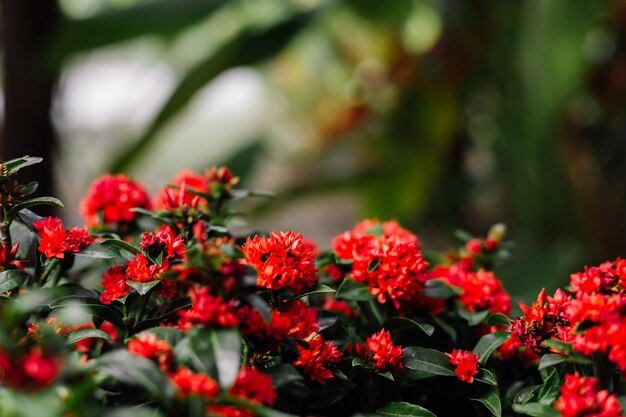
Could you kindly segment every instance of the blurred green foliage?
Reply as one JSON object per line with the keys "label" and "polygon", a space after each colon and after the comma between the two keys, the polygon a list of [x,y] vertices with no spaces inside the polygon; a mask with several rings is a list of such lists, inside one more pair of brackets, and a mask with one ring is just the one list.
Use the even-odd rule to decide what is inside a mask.
{"label": "blurred green foliage", "polygon": [[[157,133],[186,106],[194,95],[223,71],[238,66],[262,63],[268,82],[286,97],[303,151],[286,157],[303,172],[282,197],[256,207],[257,215],[305,195],[336,190],[358,192],[364,215],[396,219],[422,233],[441,236],[458,227],[477,233],[502,220],[510,225],[511,238],[519,243],[512,267],[502,272],[511,293],[535,293],[541,285],[553,289],[586,264],[626,254],[626,162],[626,7],[621,1],[587,2],[530,0],[521,2],[414,0],[375,1],[271,0],[243,0],[226,2],[215,0],[103,1],[80,2],[65,0],[59,2],[66,13],[46,55],[46,63],[62,69],[68,58],[99,47],[147,35],[170,39],[202,21],[216,23],[223,18],[236,23],[232,33],[198,48],[197,64],[189,69],[146,131],[111,161],[112,170],[128,172],[158,139]],[[253,163],[273,151],[260,139],[231,159],[250,161],[241,176],[254,174]]]}

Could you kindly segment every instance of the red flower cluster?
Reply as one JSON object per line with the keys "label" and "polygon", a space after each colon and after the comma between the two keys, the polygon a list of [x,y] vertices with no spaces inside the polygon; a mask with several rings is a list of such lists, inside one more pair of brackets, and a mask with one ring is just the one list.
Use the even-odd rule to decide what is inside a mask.
{"label": "red flower cluster", "polygon": [[299,357],[293,364],[294,366],[303,367],[304,373],[308,375],[311,379],[316,381],[325,386],[325,380],[335,377],[328,367],[333,363],[340,361],[342,355],[333,342],[325,342],[321,335],[317,334],[308,341],[308,348],[298,345]]}
{"label": "red flower cluster", "polygon": [[349,304],[345,301],[340,300],[336,300],[332,297],[328,297],[325,301],[322,307],[323,309],[343,314],[348,317],[352,318],[356,318],[356,311],[351,308]]}
{"label": "red flower cluster", "polygon": [[0,243],[0,272],[9,269],[23,269],[22,261],[16,259],[17,253],[19,248],[19,244],[15,244],[12,248],[6,247],[6,248]]}
{"label": "red flower cluster", "polygon": [[125,283],[127,279],[123,265],[108,268],[106,273],[102,275],[102,279],[101,283],[104,288],[100,298],[102,304],[109,304],[114,300],[125,296],[133,289]]}
{"label": "red flower cluster", "polygon": [[247,410],[243,410],[232,406],[224,405],[210,405],[206,410],[207,414],[211,416],[236,417],[253,417],[256,415],[251,411]]}
{"label": "red flower cluster", "polygon": [[370,364],[380,371],[391,370],[399,370],[404,368],[401,360],[404,356],[402,354],[402,346],[396,346],[391,339],[390,332],[383,329],[379,332],[366,339],[365,344],[357,344],[355,348],[357,354],[367,361]]}
{"label": "red flower cluster", "polygon": [[470,351],[459,350],[453,349],[452,353],[445,353],[451,359],[448,361],[456,366],[455,372],[459,380],[466,382],[470,384],[474,382],[474,377],[478,372],[477,368],[480,355],[474,355],[474,353]]}
{"label": "red flower cluster", "polygon": [[244,398],[254,403],[269,405],[273,405],[277,397],[274,387],[272,385],[272,380],[271,376],[265,374],[255,369],[245,366],[240,371],[235,382],[228,392],[233,396]]}
{"label": "red flower cluster", "polygon": [[560,389],[560,398],[554,403],[554,407],[560,412],[563,417],[578,417],[582,416],[605,417],[622,417],[621,409],[621,405],[616,395],[609,394],[608,390],[601,390],[598,379],[593,377],[580,377],[577,373],[565,375],[565,384]]}
{"label": "red flower cluster", "polygon": [[596,267],[585,267],[585,271],[581,273],[576,273],[571,275],[571,282],[572,292],[576,293],[581,292],[589,294],[591,293],[612,294],[624,294],[626,291],[626,260],[617,258],[615,262],[606,262]]}
{"label": "red flower cluster", "polygon": [[264,237],[255,236],[252,240],[249,236],[241,249],[245,256],[247,264],[255,268],[258,274],[257,285],[272,290],[278,290],[285,288],[297,295],[313,287],[318,279],[317,270],[314,264],[316,252],[304,245],[302,235],[289,232],[271,233],[269,237]]}
{"label": "red flower cluster", "polygon": [[170,259],[181,259],[186,253],[185,244],[181,236],[176,234],[169,225],[161,228],[154,233],[147,231],[142,234],[141,239],[140,248],[153,259],[156,259],[161,254]]}
{"label": "red flower cluster", "polygon": [[204,287],[198,290],[191,290],[189,294],[192,300],[192,305],[191,309],[179,312],[180,318],[178,325],[180,329],[188,329],[195,325],[227,327],[234,327],[239,325],[239,316],[237,309],[236,301],[232,300],[226,303],[221,296],[217,296],[211,295],[208,287]]}
{"label": "red flower cluster", "polygon": [[85,247],[93,243],[93,239],[89,234],[86,229],[75,227],[68,230],[64,230],[60,219],[53,217],[47,217],[41,220],[36,221],[33,225],[40,239],[38,250],[43,253],[46,258],[55,258],[63,259],[66,253],[76,253]]}
{"label": "red flower cluster", "polygon": [[172,359],[172,348],[167,340],[158,340],[155,334],[140,333],[139,336],[132,339],[128,342],[128,351],[133,354],[149,359],[155,362],[164,369],[168,369]]}
{"label": "red flower cluster", "polygon": [[526,346],[539,354],[547,352],[548,348],[542,346],[541,343],[545,340],[556,338],[565,341],[570,341],[572,337],[568,309],[572,298],[559,289],[555,293],[554,297],[547,297],[544,289],[539,294],[536,301],[529,307],[521,303],[519,304],[524,316],[512,322],[511,327],[511,337],[518,336],[522,343]]}
{"label": "red flower cluster", "polygon": [[22,357],[16,358],[11,358],[0,350],[0,382],[16,388],[27,389],[41,389],[51,384],[58,376],[60,367],[58,361],[54,358],[44,355],[39,348],[33,348],[29,353]]}
{"label": "red flower cluster", "polygon": [[[147,282],[159,279],[159,275],[169,269],[169,263],[167,259],[163,259],[161,265],[154,264],[142,254],[137,254],[133,259],[127,262],[126,267],[122,266],[117,266],[109,268],[106,274],[103,274],[101,283],[105,289],[100,297],[102,304],[109,304],[114,300],[125,296],[133,289],[125,282],[128,280],[139,282]],[[169,298],[176,294],[171,287],[174,283],[167,280],[162,280],[159,292],[164,298]]]}
{"label": "red flower cluster", "polygon": [[190,396],[199,396],[207,398],[213,398],[219,394],[219,387],[216,381],[209,377],[208,375],[200,373],[195,373],[184,367],[180,367],[177,371],[169,375],[170,380],[177,389],[179,398],[186,398]]}
{"label": "red flower cluster", "polygon": [[132,208],[137,208],[150,209],[151,205],[150,200],[148,195],[141,185],[131,180],[124,175],[105,175],[92,183],[85,198],[81,201],[80,210],[81,215],[85,218],[86,224],[91,227],[101,224],[113,224],[123,222],[130,222],[134,220],[137,214],[131,211]]}
{"label": "red flower cluster", "polygon": [[352,231],[347,231],[333,240],[333,248],[339,258],[353,261],[350,277],[356,281],[367,283],[370,288],[370,293],[376,296],[381,304],[390,299],[397,309],[405,312],[417,309],[425,304],[421,294],[429,277],[425,272],[428,263],[423,260],[417,237],[394,222],[381,223],[370,220],[365,220],[357,225]]}
{"label": "red flower cluster", "polygon": [[508,315],[511,307],[510,298],[506,291],[503,289],[501,281],[491,272],[481,269],[476,272],[472,271],[472,264],[468,262],[461,262],[448,266],[441,266],[434,269],[431,273],[433,278],[442,278],[450,284],[461,289],[461,293],[458,297],[459,301],[470,311],[484,310],[488,310],[492,313],[500,313]]}
{"label": "red flower cluster", "polygon": [[280,342],[288,336],[297,339],[307,339],[313,334],[319,330],[320,326],[317,320],[317,309],[308,307],[307,305],[299,300],[292,301],[283,313],[273,309],[270,322],[266,323],[262,316],[258,311],[246,306],[240,307],[239,312],[244,334],[249,337],[262,341],[269,341]]}

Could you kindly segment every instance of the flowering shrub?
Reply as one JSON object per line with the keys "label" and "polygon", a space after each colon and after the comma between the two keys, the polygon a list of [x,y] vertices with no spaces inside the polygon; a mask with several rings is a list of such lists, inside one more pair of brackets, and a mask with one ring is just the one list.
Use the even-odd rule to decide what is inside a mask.
{"label": "flowering shrub", "polygon": [[26,156],[0,165],[0,415],[5,416],[291,416],[621,416],[626,372],[626,262],[620,259],[571,275],[571,286],[550,296],[543,290],[531,306],[521,305],[522,317],[510,319],[511,301],[492,268],[508,256],[501,225],[494,227],[486,238],[466,237],[461,248],[438,256],[424,255],[419,238],[393,221],[366,220],[333,239],[331,251],[322,252],[294,230],[244,236],[232,236],[229,226],[240,219],[228,203],[258,193],[234,188],[239,180],[225,168],[212,168],[202,174],[183,171],[151,201],[141,185],[124,176],[106,176],[95,181],[80,206],[87,227],[66,228],[58,218],[42,218],[30,209],[41,204],[62,205],[53,197],[32,197],[37,185],[18,183],[15,173],[41,160]]}

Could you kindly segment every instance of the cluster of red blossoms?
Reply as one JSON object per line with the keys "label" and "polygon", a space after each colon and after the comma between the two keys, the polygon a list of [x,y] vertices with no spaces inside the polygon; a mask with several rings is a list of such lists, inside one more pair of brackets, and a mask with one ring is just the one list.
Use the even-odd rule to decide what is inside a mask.
{"label": "cluster of red blossoms", "polygon": [[333,240],[333,248],[336,254],[340,259],[352,261],[350,276],[355,281],[369,284],[371,294],[376,295],[380,304],[390,300],[399,311],[407,313],[437,304],[435,300],[422,296],[426,281],[430,279],[426,271],[428,264],[422,257],[419,240],[415,235],[403,228],[393,221],[381,223],[373,220],[365,220],[355,226],[354,230],[345,232]]}
{"label": "cluster of red blossoms", "polygon": [[62,221],[54,217],[47,217],[41,220],[36,221],[33,225],[40,239],[39,244],[39,250],[47,258],[56,258],[63,259],[66,253],[77,253],[82,249],[92,244],[94,240],[85,228],[74,227],[67,230],[63,229]]}
{"label": "cluster of red blossoms", "polygon": [[58,376],[60,369],[60,365],[59,360],[44,354],[39,348],[35,347],[26,354],[17,358],[8,356],[7,354],[0,350],[0,372],[1,380],[11,386],[23,389],[30,389],[34,390],[44,388],[51,384]]}
{"label": "cluster of red blossoms", "polygon": [[450,358],[449,362],[456,366],[455,372],[459,380],[466,382],[470,384],[474,382],[474,377],[478,372],[477,368],[480,355],[476,355],[470,351],[459,350],[453,349],[452,353],[445,353]]}
{"label": "cluster of red blossoms", "polygon": [[305,244],[302,235],[289,232],[272,233],[268,236],[256,236],[252,238],[248,237],[242,248],[247,264],[257,269],[257,286],[271,290],[278,290],[285,288],[296,295],[301,294],[314,286],[318,279],[317,272],[315,265],[316,250]]}
{"label": "cluster of red blossoms", "polygon": [[[243,416],[254,416],[247,410],[234,407],[211,404],[219,396],[220,392],[218,383],[206,374],[194,372],[183,366],[175,366],[172,348],[168,341],[158,339],[156,335],[142,333],[128,342],[128,351],[133,354],[153,361],[168,375],[170,380],[177,390],[177,396],[182,399],[192,396],[201,397],[208,401],[207,411],[208,415]],[[259,404],[272,405],[275,401],[277,396],[270,376],[262,373],[255,369],[245,366],[240,371],[235,381],[228,391],[231,396],[239,398],[251,404]]]}
{"label": "cluster of red blossoms", "polygon": [[87,226],[91,227],[103,224],[116,224],[124,222],[132,222],[138,214],[130,210],[134,208],[150,209],[151,205],[150,200],[148,195],[141,185],[120,174],[121,175],[107,175],[100,178],[92,183],[85,198],[81,201],[80,208],[80,213],[85,219]]}
{"label": "cluster of red blossoms", "polygon": [[356,353],[361,357],[369,364],[376,369],[380,371],[399,370],[403,369],[403,365],[401,361],[403,357],[402,350],[402,346],[395,345],[391,339],[390,332],[383,329],[379,332],[374,334],[367,338],[364,344],[357,344],[355,347]]}
{"label": "cluster of red blossoms", "polygon": [[560,389],[560,398],[554,403],[554,407],[560,412],[563,417],[578,417],[583,416],[606,417],[622,417],[621,409],[621,405],[616,395],[612,395],[606,390],[600,389],[600,385],[598,379],[593,377],[581,377],[577,374],[569,374],[565,376],[565,382]]}

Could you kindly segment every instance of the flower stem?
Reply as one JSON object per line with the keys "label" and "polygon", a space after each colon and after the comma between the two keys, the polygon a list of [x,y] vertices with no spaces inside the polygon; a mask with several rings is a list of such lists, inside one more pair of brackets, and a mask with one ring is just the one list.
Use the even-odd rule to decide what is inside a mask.
{"label": "flower stem", "polygon": [[[49,276],[55,268],[59,263],[59,259],[57,258],[53,258],[48,264],[43,271],[39,280],[39,284],[42,286],[45,284]],[[58,279],[55,279],[54,285],[58,284]],[[60,276],[60,274],[57,275]]]}

